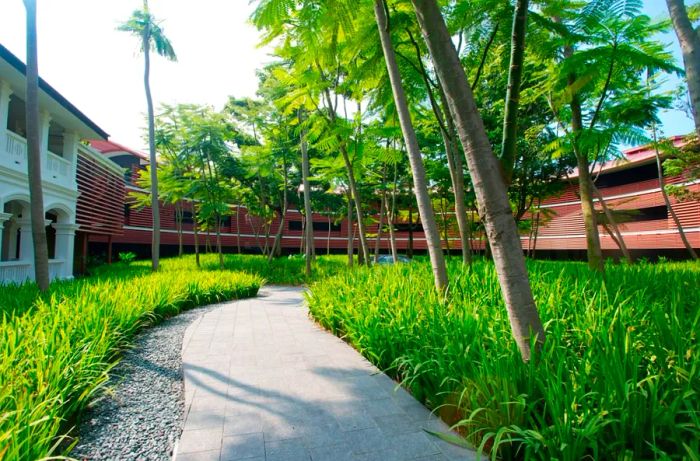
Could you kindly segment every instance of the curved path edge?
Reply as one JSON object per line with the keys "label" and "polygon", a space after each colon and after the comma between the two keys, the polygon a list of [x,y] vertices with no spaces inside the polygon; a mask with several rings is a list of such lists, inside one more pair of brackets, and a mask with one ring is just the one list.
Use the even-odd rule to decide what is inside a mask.
{"label": "curved path edge", "polygon": [[449,427],[342,340],[323,330],[309,319],[301,288],[267,286],[261,290],[259,297],[226,303],[204,314],[187,328],[183,343],[182,359],[185,385],[185,421],[175,457],[177,461],[207,460],[228,461],[238,460],[259,461],[354,461],[365,460],[404,461],[415,460],[448,461],[476,459],[475,453],[448,443],[426,431],[449,432]]}

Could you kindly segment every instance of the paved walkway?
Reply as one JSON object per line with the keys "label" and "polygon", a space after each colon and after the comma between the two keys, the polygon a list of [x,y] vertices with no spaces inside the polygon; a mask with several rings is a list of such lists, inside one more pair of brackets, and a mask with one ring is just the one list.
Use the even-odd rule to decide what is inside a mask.
{"label": "paved walkway", "polygon": [[265,287],[258,298],[228,303],[204,315],[187,329],[183,345],[183,364],[186,394],[186,418],[176,460],[323,461],[370,460],[393,461],[415,460],[434,461],[473,460],[474,454],[426,433],[423,428],[447,432],[447,426],[428,412],[423,406],[344,342],[315,325],[308,317],[301,288]]}

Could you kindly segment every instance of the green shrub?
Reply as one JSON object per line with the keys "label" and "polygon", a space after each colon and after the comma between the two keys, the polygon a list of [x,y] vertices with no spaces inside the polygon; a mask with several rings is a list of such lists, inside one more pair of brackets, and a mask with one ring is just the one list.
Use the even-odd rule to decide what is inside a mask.
{"label": "green shrub", "polygon": [[344,338],[381,368],[401,381],[412,393],[456,427],[473,445],[504,459],[693,459],[700,450],[700,349],[697,344],[700,327],[700,266],[692,263],[675,263],[608,266],[605,278],[590,273],[585,264],[566,262],[529,262],[533,292],[548,335],[544,348],[528,364],[522,363],[512,336],[492,263],[477,261],[470,272],[453,259],[450,263],[450,301],[442,304],[434,294],[432,275],[426,263],[359,269],[312,285],[308,299],[312,315],[323,325]]}
{"label": "green shrub", "polygon": [[137,255],[133,252],[119,252],[118,256],[119,260],[120,261],[125,263],[128,264],[134,261],[135,260]]}
{"label": "green shrub", "polygon": [[96,276],[75,281],[52,283],[49,293],[39,295],[33,284],[3,288],[0,294],[0,304],[3,317],[0,331],[0,459],[33,460],[65,450],[68,441],[60,435],[68,432],[68,419],[83,408],[107,378],[107,374],[137,330],[162,318],[177,314],[181,309],[225,300],[254,296],[262,283],[261,277],[240,272],[195,270],[192,260],[162,260],[160,272],[151,273],[147,263],[119,264],[98,268]]}

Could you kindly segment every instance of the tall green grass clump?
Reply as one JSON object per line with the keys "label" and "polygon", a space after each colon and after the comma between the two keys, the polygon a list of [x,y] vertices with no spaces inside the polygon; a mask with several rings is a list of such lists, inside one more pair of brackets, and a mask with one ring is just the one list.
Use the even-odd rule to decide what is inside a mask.
{"label": "tall green grass clump", "polygon": [[48,293],[40,295],[33,284],[18,286],[3,286],[0,290],[0,311],[3,315],[0,332],[0,459],[15,460],[33,460],[70,450],[70,441],[65,435],[70,429],[70,418],[83,408],[107,378],[107,374],[138,329],[190,307],[226,300],[254,296],[263,282],[260,277],[240,272],[195,270],[192,262],[184,260],[163,260],[160,272],[151,273],[146,263],[117,264],[99,269],[93,277],[67,282],[53,283]]}
{"label": "tall green grass clump", "polygon": [[528,363],[523,363],[513,340],[492,263],[478,260],[469,271],[453,260],[449,266],[451,284],[447,303],[436,298],[429,266],[423,263],[355,270],[312,285],[308,299],[311,313],[324,327],[345,338],[374,363],[402,382],[411,392],[459,430],[472,445],[500,459],[696,459],[700,449],[700,349],[697,342],[700,329],[700,265],[689,263],[608,266],[605,278],[591,273],[584,264],[568,262],[528,262],[533,291],[548,337],[542,350]]}

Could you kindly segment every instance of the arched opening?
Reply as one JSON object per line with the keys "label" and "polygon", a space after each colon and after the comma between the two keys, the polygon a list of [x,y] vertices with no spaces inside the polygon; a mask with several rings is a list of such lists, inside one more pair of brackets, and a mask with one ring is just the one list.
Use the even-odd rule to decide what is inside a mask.
{"label": "arched opening", "polygon": [[5,214],[11,215],[8,220],[4,222],[3,226],[2,239],[0,250],[0,261],[15,261],[21,259],[22,236],[21,229],[21,221],[28,216],[29,204],[23,200],[18,199],[12,200],[5,203],[2,210]]}

